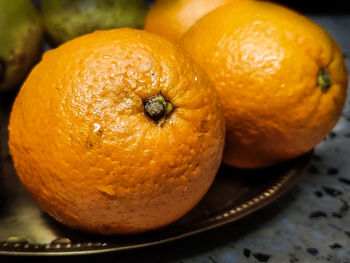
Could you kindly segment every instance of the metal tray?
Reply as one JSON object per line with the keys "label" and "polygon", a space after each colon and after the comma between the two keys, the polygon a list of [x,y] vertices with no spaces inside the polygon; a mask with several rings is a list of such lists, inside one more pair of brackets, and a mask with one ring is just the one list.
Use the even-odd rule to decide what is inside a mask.
{"label": "metal tray", "polygon": [[70,255],[108,252],[150,246],[175,240],[224,225],[235,221],[267,205],[281,196],[296,183],[312,154],[311,152],[281,165],[266,169],[254,170],[240,170],[222,165],[212,186],[198,205],[186,215],[176,222],[162,229],[139,235],[123,236],[104,236],[92,235],[71,229],[57,222],[44,212],[30,197],[22,186],[17,177],[11,161],[7,146],[7,124],[11,105],[15,95],[8,94],[1,97],[1,143],[2,154],[0,162],[1,170],[0,169],[0,255]]}

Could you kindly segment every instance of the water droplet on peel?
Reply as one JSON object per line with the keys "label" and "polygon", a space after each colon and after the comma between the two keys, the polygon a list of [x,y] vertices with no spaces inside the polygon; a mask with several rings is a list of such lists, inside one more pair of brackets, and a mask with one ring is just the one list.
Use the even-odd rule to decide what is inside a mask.
{"label": "water droplet on peel", "polygon": [[100,125],[96,123],[94,123],[94,128],[93,132],[95,132],[99,131],[100,127]]}
{"label": "water droplet on peel", "polygon": [[196,75],[194,79],[195,83],[197,83],[198,79]]}

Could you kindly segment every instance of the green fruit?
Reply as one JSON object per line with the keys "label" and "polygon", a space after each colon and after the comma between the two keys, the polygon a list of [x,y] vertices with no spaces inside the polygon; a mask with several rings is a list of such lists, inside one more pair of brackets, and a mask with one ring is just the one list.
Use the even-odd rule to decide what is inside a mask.
{"label": "green fruit", "polygon": [[23,79],[36,61],[38,60],[43,42],[43,28],[41,19],[39,14],[29,0],[13,0],[15,1],[0,0],[0,92],[16,87]]}
{"label": "green fruit", "polygon": [[56,45],[61,44],[69,40],[81,35],[92,32],[96,30],[109,29],[119,27],[124,27],[141,28],[143,25],[147,10],[147,5],[146,0],[44,0],[42,3],[42,10],[45,26],[51,42]]}

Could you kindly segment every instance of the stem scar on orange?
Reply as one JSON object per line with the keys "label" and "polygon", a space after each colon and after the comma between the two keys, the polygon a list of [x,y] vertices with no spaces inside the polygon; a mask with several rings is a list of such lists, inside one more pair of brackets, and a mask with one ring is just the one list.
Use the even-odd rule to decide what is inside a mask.
{"label": "stem scar on orange", "polygon": [[341,50],[327,32],[306,17],[291,10],[273,3],[258,1],[247,1],[238,5],[234,3],[218,8],[204,17],[186,33],[182,40],[182,45],[205,70],[214,82],[222,100],[226,122],[226,143],[223,160],[226,164],[243,168],[256,168],[268,166],[293,158],[310,150],[328,134],[337,122],[341,114],[346,96],[347,82],[347,74]]}
{"label": "stem scar on orange", "polygon": [[121,234],[138,233],[162,227],[175,221],[195,206],[207,191],[213,180],[221,161],[225,135],[224,119],[218,94],[211,80],[194,61],[178,47],[160,37],[144,31],[128,29],[100,31],[80,37],[44,54],[43,59],[33,70],[20,90],[12,109],[9,128],[10,135],[9,142],[10,150],[18,176],[33,198],[54,218],[70,227],[102,234]]}

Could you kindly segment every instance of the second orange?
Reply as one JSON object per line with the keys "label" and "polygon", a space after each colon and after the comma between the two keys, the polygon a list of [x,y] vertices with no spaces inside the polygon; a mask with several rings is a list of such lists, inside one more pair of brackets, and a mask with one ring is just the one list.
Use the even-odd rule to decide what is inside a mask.
{"label": "second orange", "polygon": [[144,29],[150,32],[155,33],[166,38],[174,41],[178,41],[186,31],[202,17],[208,13],[223,5],[234,2],[244,2],[249,0],[176,0],[178,1],[170,0],[157,0],[152,6],[146,18]]}

